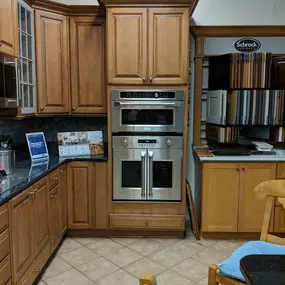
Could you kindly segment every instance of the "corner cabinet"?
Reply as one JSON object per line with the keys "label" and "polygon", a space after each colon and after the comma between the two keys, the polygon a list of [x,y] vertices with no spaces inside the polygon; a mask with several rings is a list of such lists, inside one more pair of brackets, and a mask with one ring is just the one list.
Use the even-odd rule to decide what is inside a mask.
{"label": "corner cabinet", "polygon": [[105,84],[105,19],[100,17],[72,17],[70,20],[70,46],[71,68],[71,82],[72,104],[71,113],[106,113]]}
{"label": "corner cabinet", "polygon": [[17,57],[18,55],[18,32],[17,9],[17,0],[1,0],[0,3],[0,52],[1,52]]}
{"label": "corner cabinet", "polygon": [[188,81],[189,25],[189,8],[178,8],[180,7],[166,8],[108,8],[107,12],[108,72],[108,84],[159,85],[186,85]]}
{"label": "corner cabinet", "polygon": [[61,15],[39,10],[35,10],[35,17],[36,43],[37,75],[37,82],[38,114],[68,113],[70,108],[70,79],[69,72],[70,68],[69,57],[69,30],[68,17]]}

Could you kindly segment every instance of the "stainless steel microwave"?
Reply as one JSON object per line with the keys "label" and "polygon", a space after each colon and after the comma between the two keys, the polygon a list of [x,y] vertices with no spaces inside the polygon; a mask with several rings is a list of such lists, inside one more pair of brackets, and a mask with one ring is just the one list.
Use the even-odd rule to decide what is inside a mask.
{"label": "stainless steel microwave", "polygon": [[0,57],[0,108],[13,108],[18,107],[18,79],[17,72],[17,60],[8,61],[8,60],[3,57]]}

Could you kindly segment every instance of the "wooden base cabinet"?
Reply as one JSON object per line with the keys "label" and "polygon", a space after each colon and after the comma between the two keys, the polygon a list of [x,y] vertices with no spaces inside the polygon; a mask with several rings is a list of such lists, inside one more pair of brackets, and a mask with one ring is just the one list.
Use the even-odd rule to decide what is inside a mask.
{"label": "wooden base cabinet", "polygon": [[271,180],[276,178],[276,163],[203,163],[202,186],[202,224],[201,226],[202,232],[260,232],[264,216],[265,204],[263,201],[257,200],[253,192],[254,187],[264,181]]}

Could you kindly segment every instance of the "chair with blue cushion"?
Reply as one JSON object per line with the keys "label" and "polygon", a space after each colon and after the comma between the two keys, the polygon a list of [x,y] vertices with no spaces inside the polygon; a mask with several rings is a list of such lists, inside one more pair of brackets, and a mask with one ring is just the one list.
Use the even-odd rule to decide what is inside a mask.
{"label": "chair with blue cushion", "polygon": [[279,254],[285,254],[285,239],[269,234],[269,226],[275,203],[275,199],[278,199],[278,202],[282,204],[285,210],[285,180],[270,180],[262,183],[255,187],[254,191],[258,199],[266,199],[266,204],[264,217],[260,240],[261,241],[254,241],[248,242],[235,251],[230,257],[219,265],[211,265],[209,268],[208,285],[244,285],[245,281],[240,271],[240,260],[245,256],[255,254],[266,254],[270,255]]}

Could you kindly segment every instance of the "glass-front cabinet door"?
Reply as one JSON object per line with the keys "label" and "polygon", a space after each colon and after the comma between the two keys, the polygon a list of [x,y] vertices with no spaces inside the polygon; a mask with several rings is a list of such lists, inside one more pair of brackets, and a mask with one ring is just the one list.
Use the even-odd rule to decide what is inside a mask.
{"label": "glass-front cabinet door", "polygon": [[147,155],[147,150],[133,149],[114,149],[113,152],[113,200],[146,200],[146,191],[147,183],[146,179],[147,167],[146,163]]}
{"label": "glass-front cabinet door", "polygon": [[21,98],[22,114],[36,114],[36,93],[35,70],[35,57],[34,34],[34,13],[33,9],[22,0],[18,0],[18,14],[19,56],[20,61],[19,68],[20,77],[19,96]]}

